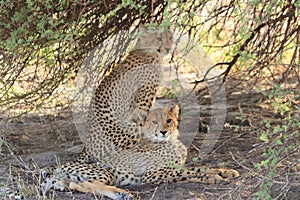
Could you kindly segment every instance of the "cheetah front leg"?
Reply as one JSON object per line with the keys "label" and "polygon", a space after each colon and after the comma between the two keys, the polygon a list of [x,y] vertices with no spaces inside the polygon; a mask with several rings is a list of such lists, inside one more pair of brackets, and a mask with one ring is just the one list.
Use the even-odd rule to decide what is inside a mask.
{"label": "cheetah front leg", "polygon": [[147,116],[149,112],[150,108],[152,108],[155,101],[155,97],[157,89],[157,85],[156,84],[153,84],[149,85],[144,85],[139,88],[132,96],[129,113],[131,120],[140,126],[143,126],[145,122]]}
{"label": "cheetah front leg", "polygon": [[98,195],[102,195],[110,198],[116,200],[127,199],[131,199],[132,197],[132,195],[126,191],[122,189],[112,186],[105,185],[104,183],[99,181],[100,180],[92,180],[90,181],[85,181],[77,184],[73,182],[70,183],[69,188],[72,189],[82,192],[86,193],[90,193]]}
{"label": "cheetah front leg", "polygon": [[152,183],[157,184],[175,182],[197,182],[214,184],[222,182],[228,182],[228,178],[238,177],[240,173],[235,170],[231,169],[221,169],[199,168],[178,168],[166,167],[161,169],[154,172],[148,172],[144,175],[142,179],[142,183]]}
{"label": "cheetah front leg", "polygon": [[41,183],[41,191],[44,195],[51,190],[55,190],[64,191],[70,189],[77,190],[83,192],[106,196],[112,199],[130,199],[131,195],[124,190],[117,188],[111,185],[115,185],[113,172],[107,168],[100,167],[96,164],[86,164],[72,163],[68,163],[57,167],[50,168],[44,173],[42,175],[45,180]]}

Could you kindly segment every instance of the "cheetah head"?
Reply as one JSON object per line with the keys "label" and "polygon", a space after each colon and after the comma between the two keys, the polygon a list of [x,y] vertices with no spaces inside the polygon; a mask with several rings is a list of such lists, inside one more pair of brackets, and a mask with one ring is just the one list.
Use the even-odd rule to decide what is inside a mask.
{"label": "cheetah head", "polygon": [[159,142],[164,141],[168,141],[173,139],[177,139],[178,135],[178,128],[177,130],[178,122],[179,107],[180,106],[176,105],[171,108],[172,109],[166,108],[157,108],[150,110],[146,120],[145,126],[142,127],[143,137],[153,141]]}
{"label": "cheetah head", "polygon": [[146,49],[144,48],[150,49],[154,49],[158,52],[163,55],[165,55],[169,53],[172,47],[173,41],[173,33],[168,29],[163,30],[163,31],[153,28],[146,30],[144,26],[140,26],[139,28],[140,28],[142,34],[141,35],[138,39],[136,45],[133,49]]}

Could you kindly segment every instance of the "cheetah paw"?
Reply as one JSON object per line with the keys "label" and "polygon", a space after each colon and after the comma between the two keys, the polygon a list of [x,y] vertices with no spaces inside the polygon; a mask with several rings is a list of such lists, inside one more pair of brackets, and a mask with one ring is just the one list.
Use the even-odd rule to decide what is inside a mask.
{"label": "cheetah paw", "polygon": [[235,170],[231,169],[220,169],[218,173],[218,175],[222,177],[223,178],[234,178],[240,176],[239,172]]}

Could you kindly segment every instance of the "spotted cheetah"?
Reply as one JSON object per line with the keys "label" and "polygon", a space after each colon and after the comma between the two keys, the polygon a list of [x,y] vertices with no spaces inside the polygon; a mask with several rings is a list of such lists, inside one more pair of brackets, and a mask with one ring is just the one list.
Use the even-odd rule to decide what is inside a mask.
{"label": "spotted cheetah", "polygon": [[134,48],[122,62],[112,69],[112,72],[107,76],[104,79],[97,88],[93,99],[91,103],[90,113],[88,119],[88,128],[87,139],[85,143],[85,151],[79,159],[86,163],[101,160],[103,156],[107,153],[115,152],[132,147],[138,143],[141,138],[141,128],[147,115],[155,100],[155,96],[160,79],[160,74],[163,56],[169,52],[172,46],[172,35],[171,31],[167,29],[162,32],[152,30],[147,32],[143,27],[141,33]]}
{"label": "spotted cheetah", "polygon": [[52,189],[56,189],[63,190],[68,187],[74,189],[84,192],[90,192],[106,196],[115,199],[128,199],[131,195],[126,191],[115,186],[139,185],[148,183],[155,184],[182,181],[212,183],[217,183],[240,175],[236,170],[228,169],[211,169],[202,167],[196,168],[192,168],[184,167],[187,149],[178,138],[178,120],[177,122],[179,107],[176,105],[170,109],[166,108],[161,108],[151,109],[146,119],[145,124],[142,130],[143,138],[139,143],[133,147],[114,154],[108,154],[104,156],[101,161],[90,164],[74,164],[70,163],[59,167],[43,182],[43,187],[45,191]]}

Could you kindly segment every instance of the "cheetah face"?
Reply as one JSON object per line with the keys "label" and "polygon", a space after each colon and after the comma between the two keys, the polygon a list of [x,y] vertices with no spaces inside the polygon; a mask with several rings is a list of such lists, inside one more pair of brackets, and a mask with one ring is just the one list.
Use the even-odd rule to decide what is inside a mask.
{"label": "cheetah face", "polygon": [[178,116],[179,109],[178,105],[176,105],[170,109],[166,108],[158,108],[150,110],[144,127],[142,127],[143,137],[156,142],[168,141],[173,139],[177,139],[178,133],[178,128],[177,130],[178,122],[177,120]]}
{"label": "cheetah face", "polygon": [[168,54],[172,48],[173,40],[173,34],[170,30],[166,29],[163,31],[162,32],[158,30],[152,29],[146,31],[145,28],[142,28],[140,27],[142,34],[139,38],[134,49],[154,49],[161,54],[164,55]]}

